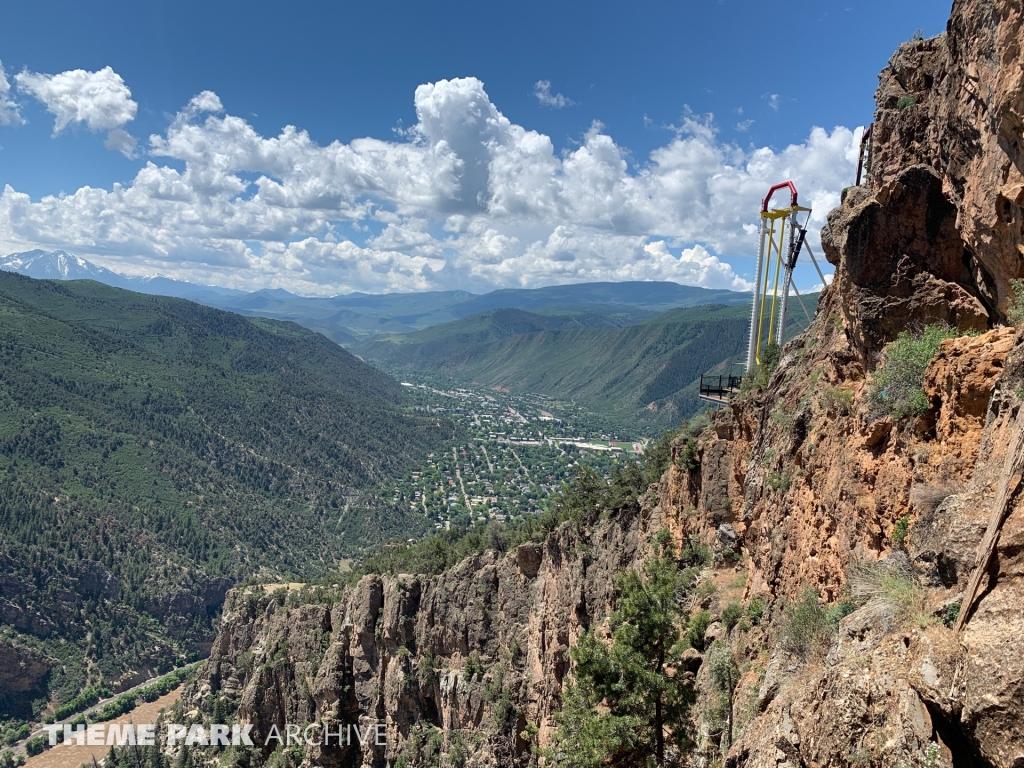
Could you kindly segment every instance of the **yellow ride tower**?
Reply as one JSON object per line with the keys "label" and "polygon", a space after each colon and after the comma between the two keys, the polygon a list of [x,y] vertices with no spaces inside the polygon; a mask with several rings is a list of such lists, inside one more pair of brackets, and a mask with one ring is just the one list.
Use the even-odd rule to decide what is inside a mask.
{"label": "yellow ride tower", "polygon": [[[772,186],[763,201],[760,213],[759,242],[746,367],[747,372],[761,363],[764,350],[773,340],[781,347],[784,339],[789,293],[794,292],[806,312],[792,279],[792,273],[801,250],[806,250],[824,284],[824,278],[806,238],[806,225],[812,209],[798,205],[798,191],[791,180]],[[786,189],[790,192],[790,207],[769,209],[770,200],[776,192]],[[803,212],[807,214],[802,228],[798,223],[797,215]]]}

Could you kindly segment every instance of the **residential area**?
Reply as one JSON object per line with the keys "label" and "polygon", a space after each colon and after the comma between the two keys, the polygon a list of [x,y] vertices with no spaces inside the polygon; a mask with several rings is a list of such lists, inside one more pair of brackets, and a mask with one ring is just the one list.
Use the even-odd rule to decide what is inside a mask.
{"label": "residential area", "polygon": [[392,501],[406,503],[432,520],[438,529],[482,519],[508,520],[524,514],[537,514],[545,509],[548,497],[574,476],[578,465],[587,465],[609,477],[616,464],[637,458],[644,450],[643,442],[605,431],[589,422],[585,411],[571,404],[562,404],[540,394],[513,395],[504,390],[461,388],[443,390],[425,383],[407,381],[402,384],[410,393],[410,408],[419,413],[432,413],[449,419],[460,428],[460,438],[450,451],[429,455],[425,464],[400,479],[392,489]]}

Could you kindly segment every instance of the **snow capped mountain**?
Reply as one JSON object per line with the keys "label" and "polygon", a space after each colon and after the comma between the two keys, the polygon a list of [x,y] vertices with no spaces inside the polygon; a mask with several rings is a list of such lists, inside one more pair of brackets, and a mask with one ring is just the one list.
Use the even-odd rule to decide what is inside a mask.
{"label": "snow capped mountain", "polygon": [[128,288],[130,279],[62,250],[48,252],[38,249],[31,251],[16,253],[0,258],[0,269],[24,274],[37,279],[54,279],[61,280],[90,279],[117,287]]}
{"label": "snow capped mountain", "polygon": [[170,296],[200,301],[210,297],[244,295],[245,291],[201,285],[160,276],[142,277],[133,277],[122,275],[62,250],[49,252],[38,249],[0,257],[0,270],[16,272],[38,279],[72,280],[89,279],[115,287],[150,294]]}

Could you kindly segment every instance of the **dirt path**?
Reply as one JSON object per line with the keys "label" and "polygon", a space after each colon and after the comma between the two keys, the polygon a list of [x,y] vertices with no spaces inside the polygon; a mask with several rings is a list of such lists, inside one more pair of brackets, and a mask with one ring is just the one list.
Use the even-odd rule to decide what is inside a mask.
{"label": "dirt path", "polygon": [[[60,744],[50,748],[38,755],[27,759],[25,768],[77,768],[84,764],[91,763],[94,757],[98,762],[106,756],[110,748],[106,746],[77,746],[72,741],[71,745]],[[104,724],[146,724],[155,723],[160,710],[170,706],[179,700],[184,686],[182,685],[165,695],[151,702],[141,704],[133,710]]]}

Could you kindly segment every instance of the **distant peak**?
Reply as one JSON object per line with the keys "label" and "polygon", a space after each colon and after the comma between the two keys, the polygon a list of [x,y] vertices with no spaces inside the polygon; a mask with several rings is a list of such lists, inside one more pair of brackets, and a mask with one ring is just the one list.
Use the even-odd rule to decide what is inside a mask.
{"label": "distant peak", "polygon": [[298,296],[282,288],[266,288],[258,290],[257,293],[276,298],[295,298]]}
{"label": "distant peak", "polygon": [[[126,276],[93,263],[82,257],[62,250],[46,251],[38,249],[0,256],[0,270],[15,272],[37,279],[64,280],[89,279],[114,287],[152,294],[191,298],[210,291],[225,294],[245,293],[229,289],[213,288],[199,284],[156,275],[145,277]],[[282,290],[282,296],[292,296]]]}

